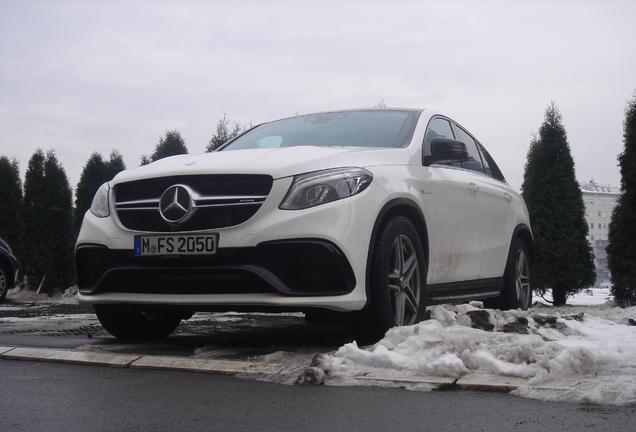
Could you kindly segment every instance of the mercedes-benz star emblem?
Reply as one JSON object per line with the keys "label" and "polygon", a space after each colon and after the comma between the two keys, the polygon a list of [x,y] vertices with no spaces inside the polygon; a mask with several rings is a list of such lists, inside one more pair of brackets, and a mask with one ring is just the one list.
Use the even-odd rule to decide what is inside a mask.
{"label": "mercedes-benz star emblem", "polygon": [[160,213],[164,220],[170,223],[179,223],[184,221],[191,214],[193,198],[192,197],[192,193],[188,187],[181,185],[173,185],[164,191],[164,192],[160,199]]}

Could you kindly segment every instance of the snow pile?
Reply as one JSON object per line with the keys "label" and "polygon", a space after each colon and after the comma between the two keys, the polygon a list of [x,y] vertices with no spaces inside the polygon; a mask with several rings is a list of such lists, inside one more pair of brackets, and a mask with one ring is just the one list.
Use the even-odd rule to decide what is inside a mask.
{"label": "snow pile", "polygon": [[24,285],[20,285],[7,291],[7,300],[18,303],[33,303],[52,304],[56,303],[73,304],[77,304],[76,295],[78,291],[78,286],[69,287],[65,291],[61,292],[58,288],[51,294],[44,292],[38,294],[37,291],[30,289]]}
{"label": "snow pile", "polygon": [[[504,311],[483,309],[480,303],[430,307],[431,319],[412,326],[395,328],[388,331],[383,339],[373,346],[360,348],[354,342],[341,347],[334,355],[316,357],[314,364],[318,376],[324,375],[324,382],[337,385],[353,384],[356,376],[396,379],[418,376],[442,376],[456,378],[472,373],[501,375],[528,379],[527,384],[516,389],[517,394],[530,397],[623,405],[636,404],[636,307],[625,309],[618,308],[610,301],[602,305],[584,306],[582,301],[572,300],[575,305],[556,308],[537,303],[530,311]],[[546,383],[576,378],[575,384],[567,392],[557,392],[542,389]]]}

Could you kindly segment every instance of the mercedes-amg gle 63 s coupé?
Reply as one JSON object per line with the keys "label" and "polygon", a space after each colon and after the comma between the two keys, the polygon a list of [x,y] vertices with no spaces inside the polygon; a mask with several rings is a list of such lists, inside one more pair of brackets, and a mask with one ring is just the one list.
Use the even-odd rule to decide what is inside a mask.
{"label": "mercedes-amg gle 63 s coup\u00e9", "polygon": [[181,321],[198,311],[300,311],[314,318],[342,318],[358,340],[377,341],[389,327],[415,324],[424,318],[426,305],[482,299],[488,307],[528,309],[531,301],[531,262],[533,242],[527,209],[520,195],[510,188],[496,163],[480,142],[463,127],[437,111],[381,108],[329,112],[299,116],[257,125],[209,154],[172,156],[122,173],[100,187],[84,219],[75,248],[80,302],[92,306],[106,331],[119,338],[164,338],[173,332]]}

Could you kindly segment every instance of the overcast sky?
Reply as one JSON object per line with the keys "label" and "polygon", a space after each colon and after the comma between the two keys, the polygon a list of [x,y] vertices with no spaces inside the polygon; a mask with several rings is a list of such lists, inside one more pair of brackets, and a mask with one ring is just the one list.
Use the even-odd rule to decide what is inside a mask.
{"label": "overcast sky", "polygon": [[88,157],[96,150],[107,158],[113,148],[120,150],[129,169],[138,165],[142,154],[151,154],[166,130],[178,129],[192,154],[203,152],[224,112],[230,120],[254,124],[302,113],[377,105],[382,100],[390,107],[438,107],[473,133],[492,154],[515,190],[520,188],[529,142],[542,124],[546,107],[553,99],[561,112],[580,181],[591,180],[616,186],[621,182],[616,158],[623,148],[622,136],[625,105],[636,89],[636,1],[350,1],[170,1],[0,0],[0,154],[18,158],[23,175],[36,148],[54,149],[74,188]]}

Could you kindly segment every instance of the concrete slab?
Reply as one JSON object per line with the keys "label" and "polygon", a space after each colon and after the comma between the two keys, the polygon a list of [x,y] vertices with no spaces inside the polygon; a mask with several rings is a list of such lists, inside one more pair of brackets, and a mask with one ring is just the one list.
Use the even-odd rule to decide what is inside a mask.
{"label": "concrete slab", "polygon": [[196,359],[184,357],[148,356],[144,356],[134,361],[130,366],[131,368],[165,370],[174,370],[234,375],[241,373],[266,373],[271,374],[279,372],[284,365],[276,363],[264,363],[234,360],[210,359]]}
{"label": "concrete slab", "polygon": [[422,376],[398,377],[400,378],[367,374],[353,377],[358,380],[369,381],[379,381],[400,383],[413,384],[429,384],[435,386],[447,384],[452,384],[455,380],[454,378],[437,376]]}
{"label": "concrete slab", "polygon": [[527,380],[522,378],[510,377],[487,374],[470,374],[463,376],[457,380],[451,377],[431,376],[418,376],[394,378],[395,377],[373,375],[367,374],[367,375],[353,377],[358,380],[379,381],[412,384],[428,384],[434,386],[455,386],[458,388],[484,391],[495,392],[509,392],[516,389],[518,386],[526,384]]}
{"label": "concrete slab", "polygon": [[15,348],[15,347],[0,346],[0,355],[11,350]]}
{"label": "concrete slab", "polygon": [[99,365],[119,367],[126,367],[139,358],[139,355],[129,354],[123,354],[101,353],[80,351],[62,350],[35,348],[28,348],[18,347],[0,355],[2,359],[42,361],[65,363]]}
{"label": "concrete slab", "polygon": [[516,389],[521,385],[525,385],[528,380],[523,378],[485,374],[468,374],[463,376],[458,380],[457,385],[461,388],[466,389],[495,392],[509,392]]}
{"label": "concrete slab", "polygon": [[545,390],[567,390],[579,384],[582,381],[578,378],[561,378],[561,379],[545,382],[530,386],[531,387],[536,389]]}

